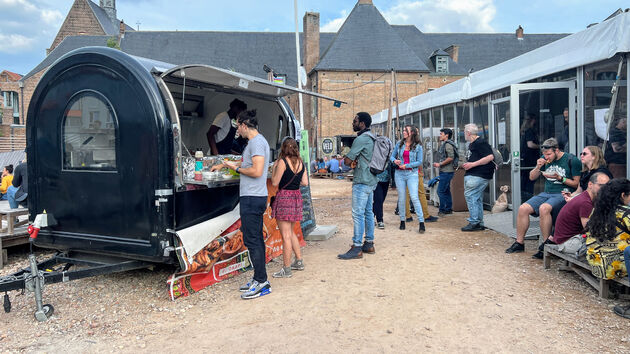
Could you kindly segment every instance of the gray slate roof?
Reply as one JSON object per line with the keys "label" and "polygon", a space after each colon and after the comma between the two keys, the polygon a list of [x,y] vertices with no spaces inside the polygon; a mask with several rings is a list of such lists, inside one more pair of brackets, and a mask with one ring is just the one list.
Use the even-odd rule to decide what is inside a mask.
{"label": "gray slate roof", "polygon": [[[267,78],[267,74],[263,69],[264,63],[273,68],[275,72],[287,75],[287,84],[297,87],[297,73],[295,57],[295,33],[259,32],[184,32],[180,31],[156,32],[135,31],[126,33],[121,43],[121,49],[128,54],[157,60],[173,64],[207,64],[262,78]],[[109,36],[68,36],[37,66],[21,79],[24,80],[49,66],[66,53],[72,50],[87,46],[105,46]],[[320,53],[327,48],[335,33],[320,33]],[[303,48],[305,47],[301,44],[302,50],[301,55],[304,59]],[[303,36],[301,35],[300,43],[303,43]]]}
{"label": "gray slate roof", "polygon": [[[98,5],[90,0],[87,1],[91,8],[93,13],[99,22],[105,33],[110,36],[117,35],[119,34],[120,22],[122,21],[118,20],[115,22],[111,21],[111,20],[105,11]],[[125,25],[125,31],[134,31],[134,29],[126,24]]]}
{"label": "gray slate roof", "polygon": [[333,41],[316,66],[315,70],[379,71],[387,71],[393,68],[398,71],[417,72],[428,72],[429,68],[402,39],[383,17],[374,5],[357,3],[338,32]]}
{"label": "gray slate roof", "polygon": [[13,151],[0,153],[0,170],[9,165],[13,165],[14,169],[22,160],[24,160],[25,156],[25,152],[22,150],[16,150],[18,151]]}
{"label": "gray slate roof", "polygon": [[[320,33],[320,61],[314,70],[383,71],[393,68],[399,71],[416,72],[436,72],[429,57],[437,50],[440,54],[451,45],[459,45],[459,59],[457,64],[449,57],[449,75],[466,75],[470,69],[477,71],[502,62],[566,36],[568,34],[525,34],[524,40],[518,40],[514,34],[442,33],[422,33],[414,25],[394,26],[388,24],[375,6],[357,4],[343,25],[337,33]],[[138,31],[129,30],[121,42],[121,49],[130,54],[174,64],[207,64],[262,78],[268,77],[262,68],[265,63],[278,73],[287,75],[287,85],[297,86],[294,33],[286,32]],[[56,60],[69,51],[86,46],[104,46],[110,36],[68,36],[38,65],[21,79],[25,80],[51,65]],[[105,11],[89,0],[96,16],[108,19]],[[304,41],[301,33],[301,54],[304,59]],[[118,35],[118,27],[113,34]],[[117,26],[111,25],[111,31]]]}
{"label": "gray slate roof", "polygon": [[452,45],[460,45],[458,65],[459,64],[469,70],[478,71],[505,61],[555,41],[570,34],[525,34],[522,40],[517,39],[515,33],[422,33],[420,37],[428,42],[432,43],[438,48],[444,49]]}
{"label": "gray slate roof", "polygon": [[[430,42],[418,28],[412,25],[405,25],[401,26],[395,25],[392,27],[414,52],[419,59],[433,72],[435,72],[435,68],[430,59],[431,55],[435,50],[447,48],[451,44],[441,47],[434,43]],[[449,74],[454,75],[465,75],[468,73],[468,69],[464,66],[458,63],[455,63],[449,56],[448,60]],[[460,50],[460,57],[461,55],[461,48]]]}

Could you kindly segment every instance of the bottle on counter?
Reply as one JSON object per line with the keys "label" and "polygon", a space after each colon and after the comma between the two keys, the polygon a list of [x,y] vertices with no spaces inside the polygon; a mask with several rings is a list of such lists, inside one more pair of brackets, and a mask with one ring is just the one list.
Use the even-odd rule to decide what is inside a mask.
{"label": "bottle on counter", "polygon": [[197,149],[195,153],[195,169],[194,180],[199,181],[203,180],[202,176],[203,164],[203,153],[201,149]]}

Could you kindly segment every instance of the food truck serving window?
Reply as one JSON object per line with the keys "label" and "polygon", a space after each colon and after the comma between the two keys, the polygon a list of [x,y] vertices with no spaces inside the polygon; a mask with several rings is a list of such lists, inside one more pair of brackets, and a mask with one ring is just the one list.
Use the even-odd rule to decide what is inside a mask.
{"label": "food truck serving window", "polygon": [[63,170],[83,170],[116,171],[116,131],[117,123],[116,116],[109,101],[100,93],[93,91],[81,91],[73,96],[65,110],[62,128],[62,135],[64,140],[63,151]]}

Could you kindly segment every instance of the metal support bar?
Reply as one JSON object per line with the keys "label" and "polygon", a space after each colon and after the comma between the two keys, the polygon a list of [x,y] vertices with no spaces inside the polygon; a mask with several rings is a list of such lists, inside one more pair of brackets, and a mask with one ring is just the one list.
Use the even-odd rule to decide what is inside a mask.
{"label": "metal support bar", "polygon": [[[100,275],[137,269],[148,268],[152,266],[152,263],[135,260],[127,260],[115,263],[98,263],[92,262],[90,267],[82,269],[70,271],[58,271],[46,272],[45,269],[50,268],[55,265],[64,264],[85,264],[90,265],[88,261],[75,259],[65,256],[57,256],[36,265],[38,270],[43,272],[44,283],[49,284],[74,280]],[[24,289],[26,280],[33,272],[29,269],[24,269],[7,277],[6,281],[0,278],[0,292]]]}

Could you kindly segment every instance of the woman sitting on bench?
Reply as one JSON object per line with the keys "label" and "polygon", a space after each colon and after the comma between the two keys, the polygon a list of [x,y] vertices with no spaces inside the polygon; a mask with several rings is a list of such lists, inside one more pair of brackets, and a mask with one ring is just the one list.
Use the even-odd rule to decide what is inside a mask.
{"label": "woman sitting on bench", "polygon": [[[592,273],[595,277],[605,279],[622,278],[628,276],[627,269],[630,269],[630,247],[626,247],[630,244],[630,185],[630,181],[624,178],[618,178],[610,181],[600,189],[599,193],[594,205],[593,212],[586,226],[587,233],[586,246],[586,258],[592,269]],[[617,305],[613,308],[615,313],[626,318],[630,318],[630,305],[624,306]]]}

